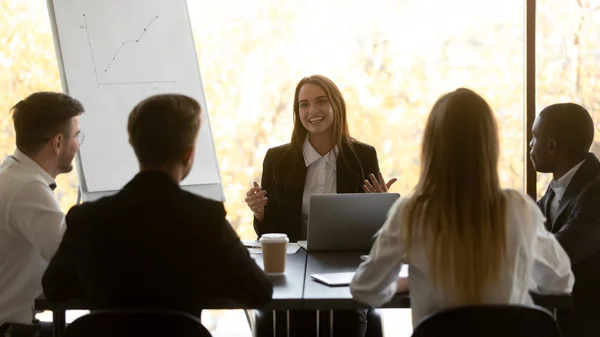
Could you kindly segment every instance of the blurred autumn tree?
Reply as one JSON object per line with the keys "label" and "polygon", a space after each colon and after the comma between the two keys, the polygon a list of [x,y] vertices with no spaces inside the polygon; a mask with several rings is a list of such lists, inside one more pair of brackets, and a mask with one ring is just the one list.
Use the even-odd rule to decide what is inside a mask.
{"label": "blurred autumn tree", "polygon": [[[191,18],[226,196],[229,218],[242,238],[253,238],[252,217],[243,200],[251,181],[259,181],[265,152],[268,148],[289,141],[292,125],[292,98],[295,85],[303,76],[320,73],[332,78],[342,89],[347,102],[351,133],[356,138],[377,148],[382,171],[386,177],[398,177],[392,191],[410,193],[419,175],[419,145],[424,122],[433,103],[444,92],[463,86],[474,89],[487,99],[498,116],[502,148],[500,173],[503,186],[522,189],[524,157],[523,119],[524,37],[524,4],[522,0],[495,1],[457,0],[450,2],[431,0],[375,0],[370,2],[339,0],[267,0],[255,1],[233,0],[188,0]],[[540,108],[557,101],[575,100],[590,109],[596,121],[600,121],[600,102],[593,91],[600,79],[600,53],[592,47],[600,42],[598,1],[578,0],[540,0],[538,6],[538,101]],[[14,148],[14,134],[8,110],[20,99],[37,90],[61,90],[49,21],[44,0],[0,0],[0,117],[0,155],[11,154]],[[58,196],[65,211],[75,202],[76,174],[59,177]],[[545,189],[548,177],[540,176],[540,189]]]}
{"label": "blurred autumn tree", "polygon": [[265,152],[270,147],[289,141],[292,125],[292,103],[295,84],[305,75],[321,73],[333,79],[343,91],[348,107],[350,129],[353,136],[377,147],[382,171],[386,177],[398,177],[392,189],[406,195],[418,180],[420,136],[430,107],[442,93],[463,86],[475,89],[487,98],[499,117],[503,144],[501,181],[506,187],[521,188],[523,172],[523,6],[521,1],[482,4],[471,0],[458,0],[446,5],[436,0],[380,0],[368,2],[326,1],[289,1],[265,0],[258,4],[254,2],[213,0],[200,3],[190,2],[190,12],[199,14],[192,19],[209,108],[227,194],[229,215],[242,237],[254,238],[251,215],[242,201],[251,180],[259,181]]}
{"label": "blurred autumn tree", "polygon": [[[544,107],[557,102],[574,102],[582,105],[590,112],[595,123],[595,141],[591,150],[600,157],[600,96],[597,91],[600,86],[600,35],[600,0],[538,0],[537,57],[538,66],[537,73],[537,99],[538,111]],[[546,174],[539,174],[538,179],[538,195],[543,195],[552,176]]]}
{"label": "blurred autumn tree", "polygon": [[[0,158],[13,153],[15,146],[15,139],[11,116],[9,112],[11,107],[23,98],[36,91],[60,91],[61,87],[49,21],[45,7],[46,1],[7,0],[0,0]],[[77,177],[74,172],[67,175],[62,175],[57,178],[57,186],[56,193],[62,208],[66,210],[76,202],[76,191]]]}

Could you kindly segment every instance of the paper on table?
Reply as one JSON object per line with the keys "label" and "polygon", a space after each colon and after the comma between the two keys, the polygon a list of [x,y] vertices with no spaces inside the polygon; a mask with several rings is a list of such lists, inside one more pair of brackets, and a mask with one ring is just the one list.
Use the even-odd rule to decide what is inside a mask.
{"label": "paper on table", "polygon": [[[250,254],[262,254],[261,243],[255,240],[242,240],[242,241],[244,245],[248,250]],[[286,254],[290,255],[294,254],[299,250],[300,246],[296,243],[288,243],[287,248]]]}
{"label": "paper on table", "polygon": [[[340,272],[336,273],[329,273],[311,274],[311,276],[314,280],[329,286],[340,286],[349,285],[354,276],[355,272]],[[401,277],[408,277],[408,264],[403,264],[400,272],[398,276]]]}
{"label": "paper on table", "polygon": [[261,243],[257,240],[241,240],[241,241],[245,247],[250,248],[259,248],[261,247]]}
{"label": "paper on table", "polygon": [[300,249],[300,245],[299,245],[296,243],[288,243],[287,250],[287,254],[294,254]]}

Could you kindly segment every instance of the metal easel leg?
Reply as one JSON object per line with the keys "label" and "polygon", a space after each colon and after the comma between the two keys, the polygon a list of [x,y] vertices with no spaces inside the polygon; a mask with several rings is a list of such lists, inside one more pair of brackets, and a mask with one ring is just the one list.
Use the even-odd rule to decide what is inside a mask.
{"label": "metal easel leg", "polygon": [[276,331],[276,312],[274,309],[272,312],[273,326],[272,324],[273,332],[273,336],[275,337],[277,336]]}
{"label": "metal easel leg", "polygon": [[334,311],[332,310],[330,310],[330,322],[329,327],[330,337],[333,337],[334,318]]}
{"label": "metal easel leg", "polygon": [[288,309],[286,312],[287,328],[286,326],[287,330],[287,337],[290,337],[290,312]]}
{"label": "metal easel leg", "polygon": [[320,327],[319,323],[320,319],[319,320],[320,312],[318,309],[316,312],[316,337],[320,337]]}

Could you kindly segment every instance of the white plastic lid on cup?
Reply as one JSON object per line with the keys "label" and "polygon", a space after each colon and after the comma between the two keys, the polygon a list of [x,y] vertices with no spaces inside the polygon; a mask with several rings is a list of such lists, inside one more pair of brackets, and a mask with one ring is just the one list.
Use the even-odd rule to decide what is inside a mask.
{"label": "white plastic lid on cup", "polygon": [[286,234],[280,233],[271,233],[267,234],[263,234],[260,238],[259,241],[262,243],[274,243],[289,242],[289,239]]}

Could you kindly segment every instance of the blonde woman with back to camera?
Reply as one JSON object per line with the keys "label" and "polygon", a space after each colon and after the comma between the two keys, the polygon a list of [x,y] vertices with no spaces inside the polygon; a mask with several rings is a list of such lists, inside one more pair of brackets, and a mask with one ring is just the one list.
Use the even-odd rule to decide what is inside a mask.
{"label": "blonde woman with back to camera", "polygon": [[[421,155],[421,172],[417,186],[410,196],[399,199],[392,207],[366,261],[359,266],[351,285],[351,292],[356,300],[377,308],[389,301],[397,292],[410,290],[413,327],[425,316],[448,307],[481,304],[533,304],[528,290],[555,293],[571,293],[574,282],[569,259],[562,247],[544,227],[545,218],[533,200],[517,191],[500,189],[498,173],[499,143],[496,121],[491,108],[483,98],[471,90],[460,88],[441,97],[433,106],[424,131]],[[402,263],[409,264],[409,278],[398,278]]]}

